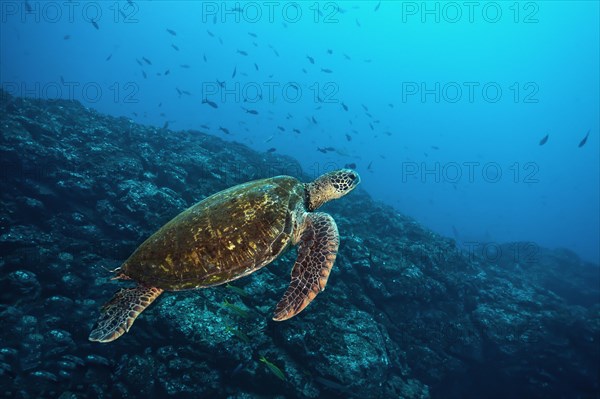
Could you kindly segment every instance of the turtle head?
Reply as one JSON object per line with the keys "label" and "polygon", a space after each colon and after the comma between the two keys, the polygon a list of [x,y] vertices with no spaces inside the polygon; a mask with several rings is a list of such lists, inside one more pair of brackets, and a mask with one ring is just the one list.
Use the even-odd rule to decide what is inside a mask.
{"label": "turtle head", "polygon": [[360,182],[360,177],[356,171],[349,169],[341,169],[324,174],[310,183],[306,184],[308,210],[313,211],[328,201],[342,197],[354,189]]}

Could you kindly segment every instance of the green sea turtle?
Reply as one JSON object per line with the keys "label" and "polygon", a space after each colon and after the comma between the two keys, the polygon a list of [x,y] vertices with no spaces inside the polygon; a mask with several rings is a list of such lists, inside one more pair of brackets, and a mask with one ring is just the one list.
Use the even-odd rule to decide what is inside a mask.
{"label": "green sea turtle", "polygon": [[281,176],[253,181],[232,187],[208,197],[179,214],[141,244],[129,258],[116,270],[114,279],[133,280],[138,284],[134,287],[121,289],[103,308],[101,315],[89,336],[90,341],[107,342],[113,341],[129,330],[137,316],[164,291],[176,291],[208,287],[223,284],[247,275],[267,265],[277,258],[291,245],[298,245],[297,259],[291,273],[291,284],[276,307],[273,319],[279,321],[289,319],[303,310],[325,286],[338,251],[339,237],[336,223],[329,214],[314,211],[327,201],[344,196],[359,184],[361,177],[354,171],[347,168],[325,174],[310,183],[303,183],[291,176]]}

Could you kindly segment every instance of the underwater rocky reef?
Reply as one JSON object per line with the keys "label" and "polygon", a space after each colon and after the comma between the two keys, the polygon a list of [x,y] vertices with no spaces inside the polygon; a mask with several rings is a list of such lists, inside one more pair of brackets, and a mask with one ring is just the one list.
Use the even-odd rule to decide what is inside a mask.
{"label": "underwater rocky reef", "polygon": [[295,249],[260,271],[223,287],[164,294],[139,317],[129,333],[107,345],[87,341],[101,306],[125,283],[112,281],[110,270],[119,266],[144,239],[185,208],[215,192],[248,180],[285,174],[311,180],[294,159],[271,153],[261,153],[198,131],[174,131],[136,124],[126,118],[106,116],[72,101],[46,101],[14,97],[0,91],[1,164],[0,261],[0,398],[119,398],[123,397],[230,398],[587,398],[599,395],[600,323],[600,269],[567,250],[547,250],[532,243],[482,244],[459,250],[453,240],[431,232],[412,219],[372,200],[362,188],[324,207],[336,220],[341,236],[340,252],[326,288],[303,313],[285,322],[271,321],[273,309],[287,287]]}

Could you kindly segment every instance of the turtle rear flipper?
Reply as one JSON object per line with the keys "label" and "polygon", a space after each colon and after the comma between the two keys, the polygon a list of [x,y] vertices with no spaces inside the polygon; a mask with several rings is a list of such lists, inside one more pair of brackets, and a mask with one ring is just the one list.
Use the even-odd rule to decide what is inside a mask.
{"label": "turtle rear flipper", "polygon": [[139,285],[135,287],[122,289],[115,294],[112,299],[103,306],[101,315],[89,336],[89,341],[106,342],[110,342],[115,340],[129,330],[135,320],[143,310],[147,307],[164,291],[159,288]]}
{"label": "turtle rear flipper", "polygon": [[332,267],[335,261],[339,245],[339,236],[336,224],[333,218],[325,213],[308,213],[305,218],[304,225],[304,230],[301,234],[298,251],[298,256],[291,274],[291,283],[276,308],[273,320],[282,321],[291,318],[303,310],[316,296],[320,292],[324,290]]}

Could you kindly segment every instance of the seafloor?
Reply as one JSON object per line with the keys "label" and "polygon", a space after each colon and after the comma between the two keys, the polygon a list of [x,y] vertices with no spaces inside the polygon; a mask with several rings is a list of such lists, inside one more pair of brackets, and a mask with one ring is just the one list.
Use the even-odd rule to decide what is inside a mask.
{"label": "seafloor", "polygon": [[[102,305],[122,283],[110,281],[110,273],[150,234],[186,207],[216,191],[252,179],[286,173],[309,179],[292,158],[258,152],[197,131],[176,132],[138,125],[129,120],[102,115],[75,102],[22,99],[0,92],[1,166],[0,259],[0,398],[151,398],[320,398],[591,398],[599,395],[600,323],[600,278],[598,266],[585,263],[569,250],[548,250],[529,243],[477,246],[473,252],[458,251],[453,240],[435,234],[409,218],[372,200],[361,188],[324,208],[336,218],[341,235],[340,252],[326,288],[302,314],[286,322],[272,322],[271,313],[287,286],[295,250],[255,274],[234,282],[239,289],[219,287],[192,292],[166,293],[138,319],[129,334],[110,344],[91,343],[86,339]],[[262,355],[275,367],[259,361]]]}

